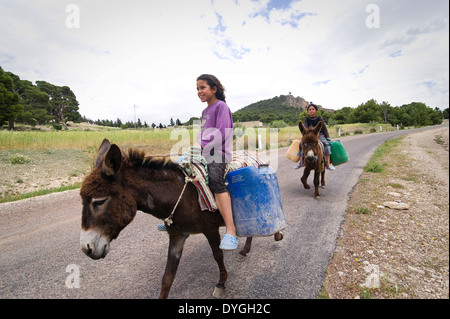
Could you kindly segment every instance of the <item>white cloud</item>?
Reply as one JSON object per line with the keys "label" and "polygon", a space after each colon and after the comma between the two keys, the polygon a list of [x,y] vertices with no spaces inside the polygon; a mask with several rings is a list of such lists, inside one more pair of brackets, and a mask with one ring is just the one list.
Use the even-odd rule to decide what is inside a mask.
{"label": "white cloud", "polygon": [[[198,115],[205,106],[196,98],[195,78],[202,73],[214,73],[226,87],[228,105],[234,111],[256,101],[291,92],[329,108],[354,107],[372,98],[396,105],[418,101],[442,108],[448,107],[448,0],[420,0],[376,1],[380,11],[380,28],[368,29],[366,24],[368,0],[323,1],[313,0],[292,1],[248,0],[142,1],[69,1],[53,0],[34,2],[3,0],[0,4],[0,64],[3,68],[31,81],[44,80],[59,85],[70,85],[80,103],[80,113],[90,118],[133,120],[135,103],[138,117],[143,121],[167,124],[170,118],[185,120]],[[71,3],[78,5],[80,12],[80,28],[71,29],[66,26],[67,6]]]}

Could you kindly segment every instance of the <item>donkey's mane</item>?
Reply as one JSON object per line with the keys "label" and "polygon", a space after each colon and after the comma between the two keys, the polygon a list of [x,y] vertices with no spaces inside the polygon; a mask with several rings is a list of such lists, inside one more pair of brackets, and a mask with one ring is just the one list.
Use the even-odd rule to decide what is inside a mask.
{"label": "donkey's mane", "polygon": [[133,166],[141,167],[143,168],[155,170],[175,170],[179,168],[178,164],[171,161],[170,156],[145,156],[145,152],[134,149],[129,149],[129,159]]}

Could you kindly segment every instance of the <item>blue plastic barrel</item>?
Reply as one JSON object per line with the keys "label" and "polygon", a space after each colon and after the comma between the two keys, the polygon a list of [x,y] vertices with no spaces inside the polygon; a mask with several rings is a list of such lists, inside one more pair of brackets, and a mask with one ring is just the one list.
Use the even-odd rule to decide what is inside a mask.
{"label": "blue plastic barrel", "polygon": [[272,235],[281,230],[286,226],[286,220],[284,215],[277,177],[273,169],[267,166],[262,166],[258,167],[249,166],[230,172],[225,176],[228,183],[228,189],[231,199],[234,223],[237,231],[237,235],[241,237],[248,237],[267,236]]}

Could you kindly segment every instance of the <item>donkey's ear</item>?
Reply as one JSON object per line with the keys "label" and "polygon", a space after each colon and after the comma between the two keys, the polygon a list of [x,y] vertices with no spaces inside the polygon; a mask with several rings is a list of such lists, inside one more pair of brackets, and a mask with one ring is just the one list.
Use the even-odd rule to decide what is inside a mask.
{"label": "donkey's ear", "polygon": [[100,146],[98,150],[98,155],[96,161],[96,166],[98,166],[101,162],[101,161],[106,153],[109,149],[111,145],[108,139],[105,138]]}
{"label": "donkey's ear", "polygon": [[303,135],[306,129],[303,124],[301,120],[298,125],[300,130]]}
{"label": "donkey's ear", "polygon": [[320,120],[318,123],[314,128],[315,135],[316,134],[318,135],[320,132],[322,128],[323,124]]}
{"label": "donkey's ear", "polygon": [[103,173],[108,176],[114,176],[119,170],[121,165],[122,159],[122,154],[120,149],[116,144],[112,144],[114,145],[111,145],[108,151],[102,164],[102,169],[101,167],[102,173]]}

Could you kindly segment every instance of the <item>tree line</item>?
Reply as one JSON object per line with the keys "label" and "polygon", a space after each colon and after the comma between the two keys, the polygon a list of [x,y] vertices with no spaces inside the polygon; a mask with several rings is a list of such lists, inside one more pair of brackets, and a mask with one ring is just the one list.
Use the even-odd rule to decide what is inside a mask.
{"label": "tree line", "polygon": [[[62,128],[66,127],[68,120],[77,123],[85,122],[102,126],[122,128],[122,129],[133,128],[165,128],[168,126],[159,122],[159,125],[153,123],[149,124],[138,119],[137,122],[129,121],[123,122],[118,118],[115,120],[102,119],[92,120],[87,118],[79,113],[79,104],[73,91],[67,86],[59,86],[43,81],[36,81],[35,85],[31,81],[19,79],[20,77],[10,72],[5,71],[0,67],[0,127],[7,123],[10,130],[14,129],[14,123],[21,123],[33,126],[52,123],[56,124]],[[169,126],[183,125],[179,119],[175,121],[171,117]]]}
{"label": "tree line", "polygon": [[[154,122],[149,126],[146,121],[142,122],[139,117],[136,122],[131,121],[123,122],[118,118],[114,121],[115,120],[107,120],[103,119],[103,120],[97,119],[99,120],[92,120],[87,118],[83,116],[82,118],[82,122],[93,124],[101,126],[121,128],[123,129],[132,128],[158,128],[162,129],[163,128],[167,128],[167,125],[160,123],[157,126]],[[183,125],[179,119],[175,121],[171,117],[169,126],[178,126]]]}
{"label": "tree line", "polygon": [[[394,126],[411,126],[418,127],[441,124],[444,118],[449,118],[449,109],[442,111],[438,108],[432,108],[421,102],[414,102],[397,107],[394,107],[385,101],[379,104],[376,100],[372,99],[359,105],[355,108],[348,107],[344,107],[333,112],[319,112],[323,118],[329,125],[359,123],[385,123]],[[304,120],[308,115],[306,111],[300,113],[300,119]]]}
{"label": "tree line", "polygon": [[14,123],[16,122],[28,124],[34,126],[40,124],[46,124],[50,122],[61,124],[64,128],[68,121],[80,122],[82,117],[78,111],[79,104],[73,91],[67,86],[59,86],[43,81],[36,81],[35,85],[31,81],[25,80],[21,80],[20,77],[10,72],[5,72],[0,66],[0,126],[8,122],[9,129],[14,129]]}
{"label": "tree line", "polygon": [[[331,110],[319,108],[318,115],[322,117],[328,125],[359,123],[388,123],[394,126],[398,125],[409,126],[423,126],[441,124],[444,118],[449,119],[449,108],[442,111],[438,108],[432,108],[421,102],[414,102],[400,106],[392,106],[386,101],[379,103],[374,99],[370,100],[357,106],[356,108],[346,107],[336,110]],[[282,121],[289,125],[297,125],[299,121],[303,121],[308,115],[307,111],[303,109],[281,104],[280,101],[285,101],[280,97],[274,98],[254,103],[233,113],[233,117],[234,121],[244,122],[249,121],[260,121],[265,124],[269,124],[275,121]]]}

